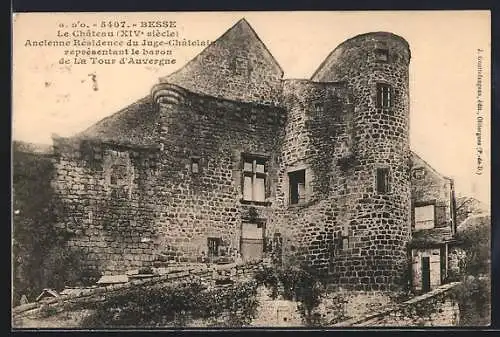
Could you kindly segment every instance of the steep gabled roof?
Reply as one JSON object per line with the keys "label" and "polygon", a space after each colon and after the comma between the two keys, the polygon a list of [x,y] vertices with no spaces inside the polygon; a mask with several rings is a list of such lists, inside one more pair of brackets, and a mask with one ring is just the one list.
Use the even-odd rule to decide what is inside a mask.
{"label": "steep gabled roof", "polygon": [[[283,71],[262,41],[245,19],[242,19],[178,71],[160,79],[160,82],[166,82],[178,85],[192,92],[222,98],[253,102],[253,98],[262,98],[261,103],[269,103],[275,100],[279,100],[280,81],[283,75]],[[156,142],[158,134],[158,116],[150,95],[140,99],[119,111],[105,118],[71,138],[78,139],[96,139],[115,142],[144,145],[150,145]],[[237,55],[249,56],[250,78],[236,83],[231,81],[238,77],[227,72]],[[206,63],[211,58],[214,62]]]}
{"label": "steep gabled roof", "polygon": [[[283,75],[282,69],[253,29],[245,19],[241,19],[232,27],[179,70],[165,77],[161,78],[159,82],[165,82],[177,85],[193,92],[215,97],[250,102],[267,103],[278,99],[280,81]],[[238,66],[243,67],[244,76],[235,66],[240,60],[244,62]]]}
{"label": "steep gabled roof", "polygon": [[446,176],[445,176],[439,172],[434,168],[419,155],[415,152],[410,150],[411,154],[411,160],[412,166],[416,165],[420,165],[424,166],[430,170],[437,176],[443,179],[445,179],[452,180],[452,179]]}

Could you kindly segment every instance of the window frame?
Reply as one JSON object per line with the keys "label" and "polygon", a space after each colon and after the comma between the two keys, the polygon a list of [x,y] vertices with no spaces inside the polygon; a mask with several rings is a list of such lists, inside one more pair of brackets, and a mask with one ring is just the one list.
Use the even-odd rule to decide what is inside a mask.
{"label": "window frame", "polygon": [[115,162],[109,166],[107,175],[108,177],[107,182],[110,188],[121,188],[126,187],[127,191],[129,186],[128,180],[132,178],[132,174],[131,169],[128,164],[119,163]]}
{"label": "window frame", "polygon": [[[393,89],[391,85],[387,83],[383,82],[378,82],[376,85],[376,95],[375,102],[376,108],[381,109],[389,109],[393,107]],[[385,94],[388,96],[384,97],[384,95]]]}
{"label": "window frame", "polygon": [[[210,258],[215,258],[219,256],[219,249],[221,245],[221,241],[222,241],[220,237],[207,237],[207,257]],[[212,241],[216,249],[215,250],[214,254],[211,254],[211,243]]]}
{"label": "window frame", "polygon": [[[201,173],[201,158],[196,156],[191,156],[190,159],[190,173],[194,175],[197,175]],[[195,164],[197,168],[196,172],[194,169],[194,166]]]}
{"label": "window frame", "polygon": [[[436,202],[434,201],[428,201],[426,202],[419,202],[414,204],[413,207],[413,229],[414,231],[427,230],[431,230],[436,228],[437,219],[436,218]],[[432,227],[428,228],[418,228],[417,226],[416,211],[417,208],[428,207],[432,205],[433,212]]]}
{"label": "window frame", "polygon": [[240,56],[236,56],[233,60],[233,67],[235,75],[240,76],[244,76],[248,75],[248,71],[249,60],[244,57]]}
{"label": "window frame", "polygon": [[[268,196],[267,188],[268,180],[268,158],[265,156],[253,154],[242,154],[241,159],[241,176],[242,202],[251,203],[266,203]],[[263,178],[263,196],[262,200],[256,200],[256,184],[257,178]],[[251,199],[245,199],[245,177],[251,176],[251,181],[250,185],[251,191]],[[245,164],[250,163],[252,164],[252,171],[246,170]],[[257,165],[263,165],[264,169],[263,172],[257,172]]]}
{"label": "window frame", "polygon": [[323,114],[325,111],[325,103],[323,102],[314,102],[313,106],[313,110],[315,114]]}
{"label": "window frame", "polygon": [[[377,194],[382,195],[390,194],[392,192],[391,183],[392,179],[391,178],[391,171],[389,167],[377,167],[375,170],[375,190]],[[380,178],[379,172],[383,172],[385,171],[386,172],[384,181],[385,189],[381,190],[379,189],[380,183],[379,176]]]}
{"label": "window frame", "polygon": [[[374,51],[375,58],[376,62],[383,63],[388,63],[389,61],[389,49],[387,48],[376,48]],[[385,56],[385,59],[381,59],[380,57],[381,55]]]}
{"label": "window frame", "polygon": [[[301,205],[307,203],[308,196],[307,187],[307,183],[306,179],[307,175],[306,172],[306,168],[298,168],[300,169],[295,169],[287,172],[288,182],[288,205],[290,206]],[[293,176],[298,176],[299,174],[303,175],[303,187],[304,195],[302,199],[299,193],[299,187],[300,183],[298,179],[291,180]],[[292,197],[293,190],[292,187],[292,181],[296,182],[297,201],[298,202],[292,202],[295,198]]]}

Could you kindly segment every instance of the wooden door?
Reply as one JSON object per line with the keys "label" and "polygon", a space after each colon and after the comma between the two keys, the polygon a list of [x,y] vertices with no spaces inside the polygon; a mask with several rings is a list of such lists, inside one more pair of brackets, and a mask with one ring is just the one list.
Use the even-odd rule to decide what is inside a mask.
{"label": "wooden door", "polygon": [[248,262],[262,259],[263,255],[263,247],[264,249],[263,241],[264,235],[263,226],[259,224],[255,223],[243,223],[242,226],[240,249],[243,261]]}
{"label": "wooden door", "polygon": [[422,262],[421,266],[422,270],[421,276],[422,274],[422,292],[426,292],[430,291],[430,258],[428,257],[422,257]]}

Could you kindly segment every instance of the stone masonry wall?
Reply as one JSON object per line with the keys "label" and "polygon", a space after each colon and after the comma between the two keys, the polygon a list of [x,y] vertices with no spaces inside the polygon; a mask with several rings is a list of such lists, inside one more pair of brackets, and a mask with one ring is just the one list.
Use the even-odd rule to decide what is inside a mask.
{"label": "stone masonry wall", "polygon": [[452,289],[458,285],[458,282],[453,282],[442,286],[430,292],[413,298],[398,305],[386,307],[366,314],[362,316],[338,323],[334,327],[358,327],[367,326],[398,327],[427,326],[442,327],[458,326],[460,315],[458,304],[451,295]]}
{"label": "stone masonry wall", "polygon": [[[60,173],[55,183],[66,199],[81,235],[73,244],[88,249],[90,263],[108,272],[162,262],[189,262],[197,259],[208,250],[207,238],[216,238],[232,253],[238,254],[242,222],[247,218],[256,218],[264,224],[267,237],[283,233],[285,257],[298,258],[331,275],[335,283],[358,290],[380,290],[393,286],[406,266],[406,246],[410,232],[410,204],[408,118],[408,73],[409,49],[404,40],[391,34],[375,33],[359,36],[343,43],[323,65],[311,80],[280,81],[279,92],[269,91],[281,73],[267,53],[263,66],[257,60],[266,50],[243,20],[211,47],[221,53],[233,48],[234,36],[246,35],[252,42],[248,45],[250,75],[259,68],[263,75],[268,67],[274,68],[266,85],[249,88],[252,98],[263,104],[244,103],[230,92],[240,92],[239,85],[223,82],[233,91],[222,94],[233,100],[216,98],[189,91],[164,79],[152,89],[152,101],[158,115],[158,146],[141,150],[131,147],[90,145],[90,155],[85,155],[89,142],[73,144],[59,158]],[[266,159],[266,199],[260,202],[242,202],[242,159],[249,154]],[[289,205],[289,172],[305,168],[306,199],[298,205]],[[376,85],[380,81],[391,85],[391,108],[383,109],[375,107]],[[376,168],[389,168],[389,192],[379,194],[376,189]],[[379,62],[374,53],[381,48],[388,48],[387,61]],[[280,100],[283,108],[267,104],[270,95]],[[116,166],[120,179],[111,178],[108,168]],[[195,61],[185,69],[203,69]]]}
{"label": "stone masonry wall", "polygon": [[[327,59],[311,79],[318,82],[345,81],[352,91],[354,110],[351,133],[352,163],[347,172],[345,204],[349,205],[348,214],[344,220],[346,244],[350,250],[335,255],[331,262],[331,272],[334,279],[338,279],[340,284],[350,285],[358,290],[374,290],[390,288],[402,277],[407,264],[407,254],[406,245],[410,238],[409,115],[408,67],[410,55],[407,43],[400,37],[387,33],[368,33],[348,40],[339,46]],[[378,83],[390,84],[391,102],[389,108],[381,108],[376,105]],[[376,168],[384,168],[389,170],[389,192],[379,193],[376,188]],[[386,51],[386,60],[380,60],[377,55],[381,50]]]}
{"label": "stone masonry wall", "polygon": [[[342,216],[342,209],[336,210],[338,200],[334,197],[344,190],[335,183],[344,176],[337,161],[349,155],[349,139],[347,131],[352,113],[352,107],[349,103],[349,94],[343,83],[329,84],[315,83],[305,80],[286,80],[283,87],[284,97],[283,104],[287,107],[288,115],[284,138],[281,149],[279,179],[276,197],[276,201],[279,206],[278,210],[268,222],[269,232],[278,231],[284,237],[283,253],[286,261],[294,258],[307,263],[319,270],[328,271],[334,239],[338,237],[341,230],[338,218]],[[305,169],[306,196],[304,201],[297,204],[290,204],[289,187],[289,173],[299,169]]]}
{"label": "stone masonry wall", "polygon": [[[242,223],[249,211],[249,207],[254,207],[258,218],[267,219],[269,207],[274,207],[273,199],[277,176],[277,149],[282,133],[282,126],[286,117],[281,109],[262,105],[246,104],[193,94],[174,86],[160,85],[154,90],[154,97],[158,101],[162,124],[162,152],[159,165],[159,174],[154,178],[152,194],[148,201],[154,209],[155,219],[155,228],[162,233],[160,247],[176,249],[190,258],[195,258],[203,252],[207,253],[207,241],[209,237],[220,238],[229,251],[239,251]],[[265,158],[267,175],[266,182],[266,201],[251,203],[242,203],[242,160],[245,155],[257,155]],[[190,168],[193,158],[199,161],[199,173],[193,173]]]}
{"label": "stone masonry wall", "polygon": [[131,148],[97,142],[61,139],[54,139],[56,175],[52,183],[64,205],[65,213],[61,219],[64,225],[76,235],[67,243],[71,247],[75,247],[87,253],[83,262],[88,268],[107,273],[115,273],[151,264],[154,257],[154,247],[151,239],[156,233],[153,226],[152,209],[144,198],[149,187],[148,182],[151,175],[151,170],[146,163],[155,156],[154,150],[149,149]]}

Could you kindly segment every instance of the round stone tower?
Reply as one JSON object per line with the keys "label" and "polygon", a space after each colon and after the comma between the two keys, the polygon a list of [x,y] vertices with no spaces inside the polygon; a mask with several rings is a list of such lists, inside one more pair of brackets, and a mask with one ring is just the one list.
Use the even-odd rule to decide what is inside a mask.
{"label": "round stone tower", "polygon": [[410,51],[408,43],[402,37],[386,32],[374,32],[356,36],[342,43],[331,53],[312,77],[314,82],[346,82],[352,93],[354,109],[350,132],[350,156],[347,161],[345,198],[349,200],[342,236],[339,240],[343,252],[334,257],[330,267],[333,274],[337,276],[340,284],[350,285],[361,290],[385,290],[404,280],[407,257],[406,244],[409,240],[411,228],[410,223],[409,126],[409,71]]}

